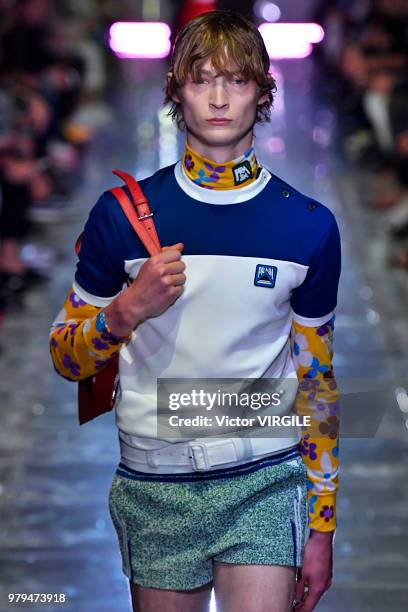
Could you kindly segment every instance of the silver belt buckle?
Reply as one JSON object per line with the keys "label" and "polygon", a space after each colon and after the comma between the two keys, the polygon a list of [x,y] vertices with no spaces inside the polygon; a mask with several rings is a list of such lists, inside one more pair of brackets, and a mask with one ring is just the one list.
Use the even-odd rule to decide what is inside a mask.
{"label": "silver belt buckle", "polygon": [[198,443],[194,443],[189,445],[188,450],[188,455],[192,465],[194,471],[204,471],[209,470],[211,466],[209,460],[207,450],[204,444]]}
{"label": "silver belt buckle", "polygon": [[157,468],[159,466],[159,462],[157,460],[157,451],[155,450],[147,450],[149,451],[145,451],[145,456],[147,465],[153,468]]}

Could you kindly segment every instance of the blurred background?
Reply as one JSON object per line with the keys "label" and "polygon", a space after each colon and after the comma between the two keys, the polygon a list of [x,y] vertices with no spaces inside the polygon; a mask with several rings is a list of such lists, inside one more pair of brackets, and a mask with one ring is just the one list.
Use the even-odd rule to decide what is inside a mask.
{"label": "blurred background", "polygon": [[108,512],[107,493],[119,458],[117,436],[112,412],[80,428],[76,416],[76,385],[56,376],[48,352],[48,331],[72,283],[76,260],[74,245],[89,212],[103,190],[118,184],[110,170],[119,168],[142,178],[180,158],[184,139],[161,106],[170,45],[179,26],[203,11],[224,7],[241,12],[259,25],[271,58],[271,70],[279,86],[270,124],[256,127],[256,148],[260,161],[274,173],[333,210],[342,234],[343,265],[335,330],[335,374],[340,383],[360,380],[360,400],[367,425],[372,410],[377,416],[376,425],[340,441],[341,466],[333,586],[317,607],[322,611],[376,612],[408,609],[408,405],[407,384],[408,328],[408,3],[403,0],[208,1],[204,0],[0,0],[0,439],[0,609],[58,610],[61,604],[9,604],[7,593],[65,593],[67,611],[129,611],[128,582],[122,573],[116,537]]}

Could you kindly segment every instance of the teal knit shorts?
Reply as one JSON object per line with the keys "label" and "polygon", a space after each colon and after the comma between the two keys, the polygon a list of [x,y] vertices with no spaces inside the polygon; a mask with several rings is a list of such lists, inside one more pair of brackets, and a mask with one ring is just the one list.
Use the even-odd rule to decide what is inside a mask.
{"label": "teal knit shorts", "polygon": [[269,457],[227,469],[178,474],[148,474],[136,471],[120,463],[114,476],[109,492],[109,511],[117,533],[122,560],[122,572],[133,582],[146,587],[175,590],[191,590],[212,581],[214,561],[237,564],[282,565],[301,567],[303,559],[303,548],[308,534],[306,488],[306,468],[297,446]]}

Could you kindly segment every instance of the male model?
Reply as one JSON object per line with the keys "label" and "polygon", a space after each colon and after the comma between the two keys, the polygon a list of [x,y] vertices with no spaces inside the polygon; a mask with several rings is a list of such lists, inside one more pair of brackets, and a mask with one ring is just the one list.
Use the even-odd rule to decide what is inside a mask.
{"label": "male model", "polygon": [[[340,267],[340,242],[336,219],[327,207],[306,197],[259,164],[253,148],[254,123],[268,120],[275,87],[265,46],[257,28],[237,13],[217,10],[197,17],[182,29],[176,40],[167,80],[166,101],[171,103],[171,114],[187,134],[182,160],[139,182],[150,204],[163,251],[150,258],[111,193],[103,193],[88,217],[73,286],[51,330],[50,348],[56,371],[73,381],[95,374],[119,352],[120,392],[115,408],[122,457],[108,494],[110,511],[119,539],[124,572],[129,579],[134,611],[196,612],[207,610],[212,586],[215,590],[218,610],[236,612],[287,612],[297,599],[295,609],[310,612],[330,584],[332,569],[332,540],[336,526],[335,499],[338,486],[338,403],[332,364],[332,335]],[[259,435],[259,427],[242,435],[218,436],[183,441],[167,439],[157,434],[157,378],[208,378],[300,380],[295,401],[285,401],[275,410],[281,417],[296,414],[310,419],[308,427],[285,426],[280,436]],[[127,276],[134,280],[128,288],[124,286]]]}

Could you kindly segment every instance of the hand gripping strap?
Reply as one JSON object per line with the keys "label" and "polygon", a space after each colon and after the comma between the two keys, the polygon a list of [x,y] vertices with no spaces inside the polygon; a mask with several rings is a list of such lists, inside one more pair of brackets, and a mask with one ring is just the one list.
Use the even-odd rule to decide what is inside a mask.
{"label": "hand gripping strap", "polygon": [[[81,425],[112,409],[115,403],[117,384],[119,379],[118,372],[118,354],[113,360],[95,375],[79,381],[78,390],[78,418]],[[148,203],[135,179],[126,173],[117,170],[113,172],[124,180],[130,191],[135,203],[133,204],[121,187],[117,187],[110,190],[119,202],[126,216],[150,255],[159,253],[161,248]],[[76,240],[75,250],[79,255],[83,233]]]}
{"label": "hand gripping strap", "polygon": [[151,213],[148,202],[136,180],[130,175],[124,172],[114,169],[113,173],[120,177],[126,184],[129,190],[134,203],[130,200],[122,188],[114,188],[110,190],[119,202],[124,213],[142,242],[151,256],[160,252],[161,248],[157,233],[152,219],[153,213]]}

